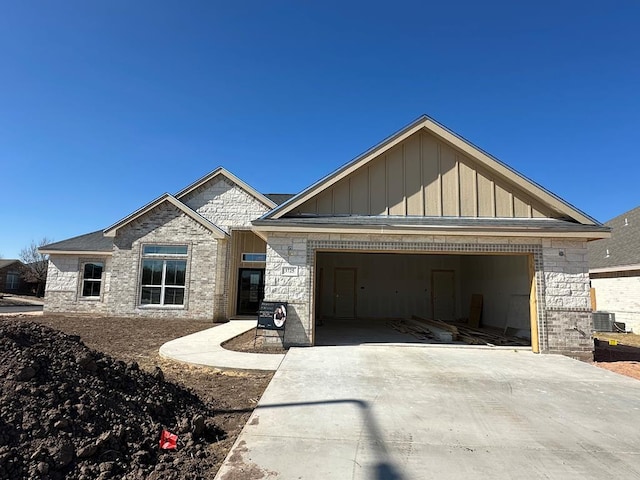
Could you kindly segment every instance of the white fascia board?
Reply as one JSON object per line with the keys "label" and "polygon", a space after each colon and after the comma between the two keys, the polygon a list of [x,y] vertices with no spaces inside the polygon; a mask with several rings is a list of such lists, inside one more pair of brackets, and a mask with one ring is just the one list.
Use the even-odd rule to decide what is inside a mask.
{"label": "white fascia board", "polygon": [[271,200],[240,179],[236,176],[222,167],[218,167],[213,171],[197,180],[197,181],[175,194],[175,198],[179,200],[211,180],[220,175],[225,177],[232,182],[239,186],[248,193],[261,202],[266,206],[271,209],[277,206],[276,203]]}
{"label": "white fascia board", "polygon": [[276,219],[280,218],[323,190],[330,187],[376,157],[391,149],[419,130],[424,129],[441,139],[456,149],[464,153],[489,169],[497,173],[516,185],[534,198],[576,220],[585,225],[595,225],[600,224],[595,220],[537,184],[485,152],[468,141],[424,114],[411,124],[370,149],[355,159],[309,187],[288,201],[264,215],[261,219]]}
{"label": "white fascia board", "polygon": [[311,226],[273,226],[254,225],[252,230],[264,239],[264,234],[269,232],[280,233],[317,233],[340,234],[365,234],[412,235],[467,236],[516,237],[573,238],[585,238],[592,239],[607,238],[609,232],[564,232],[537,230],[526,231],[520,230],[501,229],[495,230],[479,229],[475,230],[471,229],[441,228],[397,227],[386,225],[382,226],[378,225],[369,227],[347,227],[343,228]]}
{"label": "white fascia board", "polygon": [[599,223],[595,220],[537,184],[480,149],[463,138],[449,130],[432,119],[428,118],[425,122],[425,128],[459,150],[480,162],[490,169],[498,173],[512,182],[529,194],[535,199],[537,199],[557,210],[586,225],[594,225]]}
{"label": "white fascia board", "polygon": [[341,179],[353,172],[383,152],[390,149],[418,131],[422,128],[426,117],[423,116],[395,134],[365,152],[350,162],[323,178],[262,217],[264,219],[278,219],[321,191],[331,186],[336,183]]}
{"label": "white fascia board", "polygon": [[159,205],[165,202],[169,202],[178,209],[211,232],[217,238],[227,238],[228,234],[211,222],[166,192],[158,198],[103,231],[104,235],[108,237],[115,237],[117,230],[121,228],[140,217]]}

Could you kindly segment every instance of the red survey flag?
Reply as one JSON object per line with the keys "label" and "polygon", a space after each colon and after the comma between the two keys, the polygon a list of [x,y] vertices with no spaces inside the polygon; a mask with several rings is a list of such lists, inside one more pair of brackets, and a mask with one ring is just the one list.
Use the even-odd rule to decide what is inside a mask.
{"label": "red survey flag", "polygon": [[160,441],[160,449],[176,449],[177,445],[177,440],[178,438],[177,434],[173,434],[168,431],[163,429],[161,434]]}

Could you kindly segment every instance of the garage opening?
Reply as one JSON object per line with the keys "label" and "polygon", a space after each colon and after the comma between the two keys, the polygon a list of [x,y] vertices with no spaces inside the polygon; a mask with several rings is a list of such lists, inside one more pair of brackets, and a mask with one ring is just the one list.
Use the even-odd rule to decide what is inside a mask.
{"label": "garage opening", "polygon": [[532,333],[530,308],[531,280],[528,255],[503,254],[364,253],[356,252],[317,252],[316,259],[314,298],[315,322],[314,345],[336,345],[370,343],[446,343],[530,346]]}

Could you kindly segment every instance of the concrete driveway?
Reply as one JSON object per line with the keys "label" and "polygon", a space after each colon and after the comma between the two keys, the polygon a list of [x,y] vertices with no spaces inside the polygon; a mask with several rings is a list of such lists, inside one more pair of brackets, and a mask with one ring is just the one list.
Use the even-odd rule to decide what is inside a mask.
{"label": "concrete driveway", "polygon": [[469,349],[426,346],[344,346],[291,349],[219,472],[216,479],[356,479],[381,480],[490,478],[495,479],[596,479],[609,478],[640,479],[640,382],[562,356],[536,355],[524,350]]}

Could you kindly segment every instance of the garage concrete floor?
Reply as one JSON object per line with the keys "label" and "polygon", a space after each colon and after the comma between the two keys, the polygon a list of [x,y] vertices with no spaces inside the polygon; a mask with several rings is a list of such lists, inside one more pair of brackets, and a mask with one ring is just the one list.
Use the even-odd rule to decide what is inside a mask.
{"label": "garage concrete floor", "polygon": [[[400,332],[391,325],[399,319],[324,319],[321,323],[317,324],[315,330],[315,346],[322,346],[378,344],[389,345],[424,344],[443,344],[468,345],[462,341],[454,341],[438,340],[441,333],[451,335],[448,331],[432,326],[428,326],[434,335],[435,339],[420,339],[414,335]],[[520,347],[530,350],[531,347]],[[503,333],[499,331],[494,333]]]}
{"label": "garage concrete floor", "polygon": [[223,479],[358,479],[381,480],[490,478],[495,479],[596,479],[609,478],[640,479],[640,382],[562,356],[538,355],[525,351],[420,346],[352,346],[297,348],[289,351],[216,478]]}
{"label": "garage concrete floor", "polygon": [[344,320],[340,319],[324,319],[322,322],[316,325],[315,334],[315,345],[321,345],[325,346],[332,345],[388,344],[433,343],[428,340],[421,340],[413,335],[399,332],[390,326],[392,319],[348,319]]}

